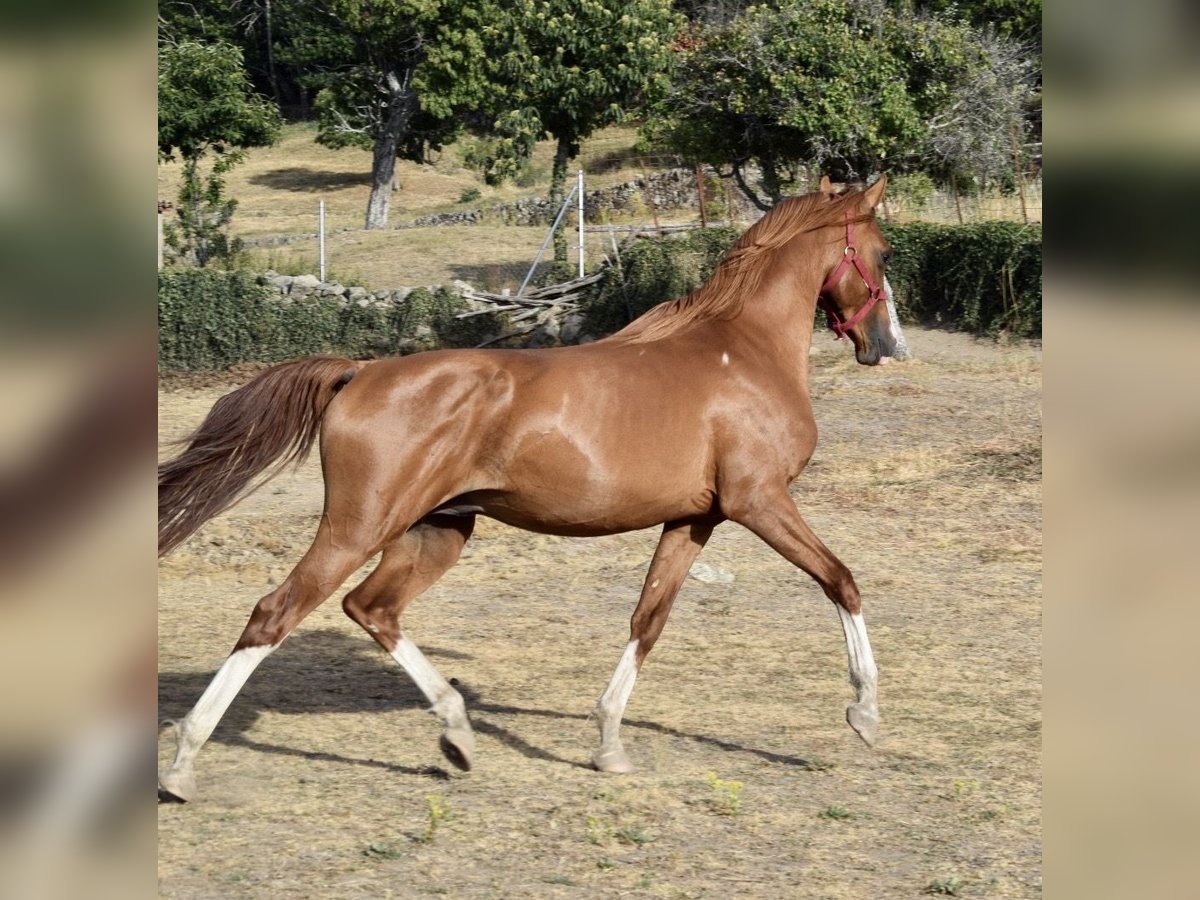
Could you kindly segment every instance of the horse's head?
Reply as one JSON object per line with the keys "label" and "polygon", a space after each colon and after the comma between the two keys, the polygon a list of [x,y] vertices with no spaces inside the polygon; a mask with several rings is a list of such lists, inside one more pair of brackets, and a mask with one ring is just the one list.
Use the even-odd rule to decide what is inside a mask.
{"label": "horse's head", "polygon": [[[897,347],[888,311],[884,271],[890,248],[876,221],[874,211],[882,199],[886,185],[886,176],[881,176],[870,188],[844,197],[845,219],[832,226],[838,230],[838,238],[830,246],[836,248],[836,258],[831,254],[826,277],[820,291],[819,303],[826,312],[831,328],[840,337],[849,336],[854,345],[858,362],[865,365],[874,365],[890,360]],[[822,177],[820,189],[831,201],[844,195],[835,194],[827,177]]]}

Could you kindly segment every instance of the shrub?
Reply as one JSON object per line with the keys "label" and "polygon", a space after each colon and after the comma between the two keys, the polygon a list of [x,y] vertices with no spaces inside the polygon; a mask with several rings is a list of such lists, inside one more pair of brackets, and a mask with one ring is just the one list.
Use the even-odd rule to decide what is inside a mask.
{"label": "shrub", "polygon": [[982,335],[996,335],[1003,332],[1020,337],[1040,337],[1042,312],[1042,228],[1006,222],[989,222],[970,225],[937,225],[922,223],[883,226],[893,250],[887,273],[903,318],[928,324],[955,327]]}
{"label": "shrub", "polygon": [[606,277],[593,288],[586,304],[584,330],[594,334],[609,334],[619,329],[657,304],[684,295],[699,286],[707,278],[738,235],[736,229],[714,228],[689,232],[685,236],[668,238],[660,241],[640,240],[621,254],[620,262],[610,268]]}
{"label": "shrub", "polygon": [[459,320],[454,315],[466,309],[465,301],[446,288],[413,290],[402,302],[373,302],[363,305],[340,297],[315,295],[285,300],[258,283],[253,273],[179,268],[162,272],[159,278],[159,368],[165,370],[219,370],[243,361],[274,362],[317,353],[335,353],[361,359],[421,349],[474,346],[504,328],[503,316],[485,315]]}
{"label": "shrub", "polygon": [[160,272],[158,284],[159,367],[163,369],[201,370],[222,368],[255,357],[272,330],[272,311],[267,299],[267,290],[256,283],[253,275],[243,272],[225,272],[207,269],[180,269]]}

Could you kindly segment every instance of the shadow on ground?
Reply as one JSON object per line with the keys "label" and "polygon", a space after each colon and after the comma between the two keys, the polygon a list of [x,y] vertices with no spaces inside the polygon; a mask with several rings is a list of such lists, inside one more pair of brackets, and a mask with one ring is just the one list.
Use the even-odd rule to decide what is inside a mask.
{"label": "shadow on ground", "polygon": [[[426,700],[399,667],[394,666],[375,644],[328,629],[296,634],[265,660],[232,704],[211,737],[211,741],[267,753],[378,768],[397,773],[438,778],[449,777],[440,767],[406,767],[383,761],[281,746],[249,738],[247,734],[264,710],[296,715],[398,711],[427,708]],[[536,717],[569,720],[587,720],[588,714],[512,706],[488,702],[476,689],[452,678],[453,683],[463,696],[476,731],[491,736],[527,758],[588,769],[584,763],[557,755],[533,744],[495,719],[502,717]],[[215,672],[162,672],[159,676],[159,711],[162,719],[182,718],[203,692]],[[749,747],[708,735],[686,732],[649,720],[625,719],[626,729],[641,729],[713,746],[725,751],[750,754],[778,764],[813,770],[822,767],[799,757]],[[455,651],[425,647],[426,654],[448,675],[452,675],[452,660],[471,658]],[[580,747],[580,756],[591,749]]]}
{"label": "shadow on ground", "polygon": [[256,174],[249,179],[252,184],[273,189],[297,192],[317,192],[371,185],[371,176],[369,172],[335,172],[304,167],[287,167]]}
{"label": "shadow on ground", "polygon": [[[498,292],[505,287],[509,287],[514,294],[528,272],[529,262],[520,263],[501,263],[473,265],[469,264],[457,264],[450,267],[455,278],[465,281],[477,289],[492,292]],[[542,272],[546,260],[539,264],[538,272]]]}

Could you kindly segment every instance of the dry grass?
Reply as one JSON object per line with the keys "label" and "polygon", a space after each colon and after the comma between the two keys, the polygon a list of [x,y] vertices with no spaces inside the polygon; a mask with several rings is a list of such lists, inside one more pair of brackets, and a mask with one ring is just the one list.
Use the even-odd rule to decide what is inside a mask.
{"label": "dry grass", "polygon": [[[463,279],[479,289],[493,291],[520,286],[546,233],[542,228],[464,225],[417,229],[344,232],[327,237],[328,278],[347,284],[361,284],[376,290],[425,285],[448,285],[455,279]],[[318,271],[317,241],[313,239],[278,247],[252,250],[251,256],[259,267],[290,275]],[[599,260],[609,248],[602,235],[585,235],[586,259]],[[553,249],[547,247],[538,269],[552,262]],[[570,264],[575,265],[574,234],[571,235]]]}
{"label": "dry grass", "polygon": [[[876,369],[856,367],[840,345],[819,341],[811,380],[822,444],[793,492],[808,521],[857,574],[881,671],[882,742],[874,752],[858,743],[841,714],[850,698],[841,633],[821,592],[740,527],[719,528],[702,559],[738,575],[733,585],[687,582],[662,640],[650,657],[629,708],[624,737],[640,773],[615,779],[585,767],[596,734],[587,714],[619,657],[654,533],[575,541],[525,534],[483,520],[464,560],[410,609],[406,627],[445,675],[458,678],[478,733],[477,768],[466,776],[446,772],[436,747],[438,728],[410,683],[332,601],[316,611],[252,679],[198,760],[202,797],[193,805],[160,807],[160,894],[165,897],[646,897],[881,898],[918,896],[932,884],[954,884],[961,896],[1027,898],[1040,895],[1040,383],[1036,349],[976,342],[965,336],[915,330],[909,337],[919,360]],[[281,479],[205,528],[162,564],[160,580],[161,708],[164,717],[185,712],[234,642],[255,599],[280,579],[306,546],[321,505],[320,474],[313,466]],[[174,437],[195,423],[221,390],[179,383],[160,397],[163,436]],[[736,816],[714,799],[714,780],[741,783]],[[431,794],[449,810],[428,840]]]}

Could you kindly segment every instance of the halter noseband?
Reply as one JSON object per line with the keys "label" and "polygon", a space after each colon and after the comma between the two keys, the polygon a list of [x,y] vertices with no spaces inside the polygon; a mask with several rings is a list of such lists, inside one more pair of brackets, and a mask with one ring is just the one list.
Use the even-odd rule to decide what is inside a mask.
{"label": "halter noseband", "polygon": [[[854,240],[851,212],[847,210],[846,219],[846,245],[843,252],[843,259],[821,287],[818,300],[821,307],[827,314],[830,327],[841,341],[852,327],[861,322],[876,304],[885,297],[883,288],[875,283],[865,265],[860,260]],[[842,321],[835,306],[826,295],[839,281],[850,265],[854,267],[863,279],[870,291],[870,297],[849,320]]]}

